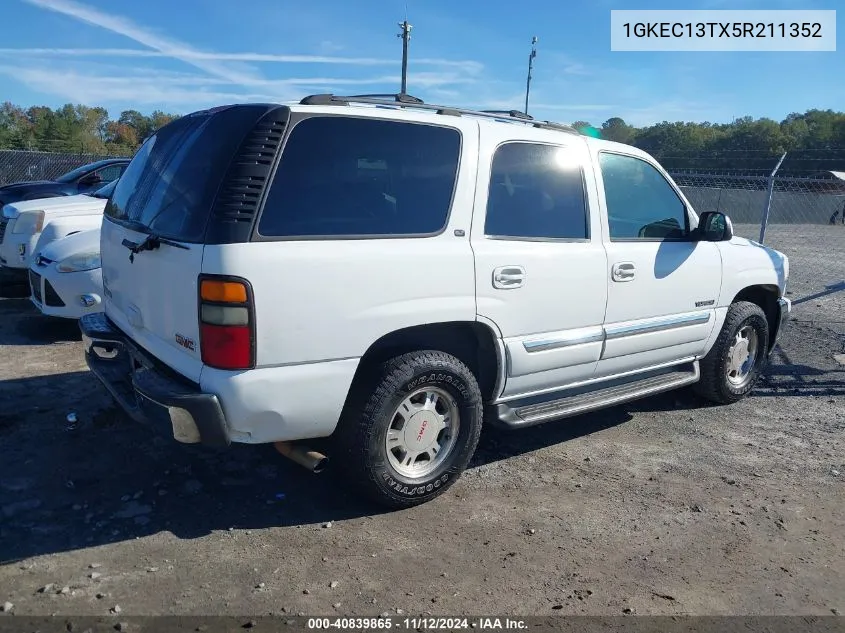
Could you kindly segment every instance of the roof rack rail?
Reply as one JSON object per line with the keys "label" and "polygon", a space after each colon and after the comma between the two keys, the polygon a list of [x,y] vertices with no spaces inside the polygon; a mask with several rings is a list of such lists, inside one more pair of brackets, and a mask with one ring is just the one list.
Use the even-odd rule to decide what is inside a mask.
{"label": "roof rack rail", "polygon": [[423,100],[406,93],[387,93],[383,94],[379,93],[374,93],[372,94],[368,94],[350,95],[342,98],[352,100],[362,98],[372,99],[383,98],[393,98],[397,103],[420,104],[424,104]]}
{"label": "roof rack rail", "polygon": [[320,94],[310,95],[304,98],[300,102],[301,105],[312,105],[347,104],[352,101],[371,102],[369,101],[378,102],[384,101],[388,103],[417,104],[424,104],[423,100],[408,94],[402,93],[380,93],[338,96],[329,93],[327,94]]}
{"label": "roof rack rail", "polygon": [[420,99],[404,93],[390,94],[336,95],[329,93],[305,96],[299,103],[303,105],[348,105],[355,103],[389,106],[402,108],[407,107],[434,111],[438,114],[445,115],[459,116],[464,115],[475,116],[516,123],[530,124],[534,127],[567,132],[578,135],[584,134],[571,126],[549,121],[540,121],[525,113],[515,110],[478,110],[431,104],[427,104]]}
{"label": "roof rack rail", "polygon": [[574,131],[581,134],[577,129],[569,125],[550,121],[542,121],[534,123],[534,127],[542,128],[547,129],[552,129],[564,131]]}
{"label": "roof rack rail", "polygon": [[497,110],[493,109],[489,110],[485,109],[486,110],[480,110],[480,112],[492,114],[505,115],[510,117],[515,118],[526,120],[534,120],[534,117],[524,112],[517,110]]}

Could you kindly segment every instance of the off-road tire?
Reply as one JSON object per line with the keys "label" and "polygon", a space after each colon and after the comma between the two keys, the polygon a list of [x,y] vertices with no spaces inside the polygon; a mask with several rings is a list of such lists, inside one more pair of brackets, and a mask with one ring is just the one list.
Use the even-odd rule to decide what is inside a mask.
{"label": "off-road tire", "polygon": [[[755,387],[767,363],[768,358],[769,328],[767,318],[761,307],[751,302],[739,301],[730,306],[724,323],[717,339],[711,350],[700,362],[701,379],[693,387],[693,391],[700,397],[716,404],[733,404],[745,398]],[[747,325],[751,325],[757,333],[759,347],[754,366],[751,371],[751,379],[739,389],[727,379],[728,353],[738,332]]]}
{"label": "off-road tire", "polygon": [[[454,356],[440,351],[426,350],[403,354],[373,368],[352,388],[360,390],[359,396],[350,399],[341,418],[334,438],[333,462],[338,465],[347,483],[354,485],[377,504],[394,509],[405,508],[425,503],[440,495],[459,479],[476,449],[482,427],[483,403],[477,380],[470,369]],[[413,479],[403,476],[392,467],[388,458],[385,438],[395,411],[405,398],[425,384],[448,392],[457,406],[459,421],[456,441],[444,462],[428,475]]]}

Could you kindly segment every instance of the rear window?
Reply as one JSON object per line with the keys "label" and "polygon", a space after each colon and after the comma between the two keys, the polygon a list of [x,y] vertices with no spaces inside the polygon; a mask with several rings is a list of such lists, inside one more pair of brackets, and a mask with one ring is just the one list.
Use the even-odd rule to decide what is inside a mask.
{"label": "rear window", "polygon": [[444,229],[448,218],[459,165],[461,138],[457,130],[433,125],[351,117],[310,117],[299,122],[290,134],[258,224],[258,234],[263,237],[284,238],[377,236],[415,236],[436,234]]}
{"label": "rear window", "polygon": [[137,152],[117,184],[105,210],[107,216],[134,229],[185,242],[202,243],[213,202],[219,186],[234,152],[247,130],[242,116],[233,121],[235,110],[223,110],[213,114],[203,113],[183,117],[163,127],[146,141]]}

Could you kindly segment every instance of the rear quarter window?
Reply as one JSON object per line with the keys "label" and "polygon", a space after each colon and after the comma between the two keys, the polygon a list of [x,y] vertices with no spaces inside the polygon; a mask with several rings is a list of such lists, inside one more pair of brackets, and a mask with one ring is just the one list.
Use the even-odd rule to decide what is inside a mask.
{"label": "rear quarter window", "polygon": [[456,129],[433,125],[365,118],[316,116],[303,119],[293,128],[287,141],[258,223],[257,231],[259,238],[279,239],[384,236],[420,236],[437,234],[445,228],[450,211],[460,159],[461,137]]}

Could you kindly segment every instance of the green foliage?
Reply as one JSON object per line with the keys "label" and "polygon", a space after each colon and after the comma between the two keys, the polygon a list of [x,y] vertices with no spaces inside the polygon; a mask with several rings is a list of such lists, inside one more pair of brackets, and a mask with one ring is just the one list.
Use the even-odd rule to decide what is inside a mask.
{"label": "green foliage", "polygon": [[[782,171],[805,172],[828,170],[845,170],[845,113],[831,110],[810,110],[802,114],[794,112],[780,122],[765,118],[742,117],[729,124],[678,122],[663,122],[637,129],[618,117],[610,118],[601,125],[598,136],[605,139],[631,144],[650,153],[670,169],[722,169],[771,170],[784,152],[789,152]],[[576,121],[572,125],[590,136],[597,129],[584,121]]]}
{"label": "green foliage", "polygon": [[0,149],[17,149],[111,155],[131,155],[148,135],[177,117],[157,110],[148,116],[134,110],[128,110],[121,113],[117,120],[110,120],[106,108],[67,104],[55,110],[44,106],[35,106],[24,109],[7,102],[0,105]]}
{"label": "green foliage", "polygon": [[[670,169],[725,169],[770,170],[784,151],[789,153],[782,170],[797,171],[845,170],[845,113],[831,110],[810,110],[804,113],[793,113],[780,122],[765,118],[744,117],[727,124],[666,121],[642,128],[631,126],[619,117],[613,117],[596,127],[585,121],[575,121],[572,126],[588,135],[634,145],[650,153]],[[25,109],[7,102],[0,105],[0,148],[116,155],[131,155],[148,135],[177,117],[160,111],[146,115],[136,110],[122,111],[116,120],[111,120],[105,108],[67,104],[55,110],[45,106],[35,106]]]}

